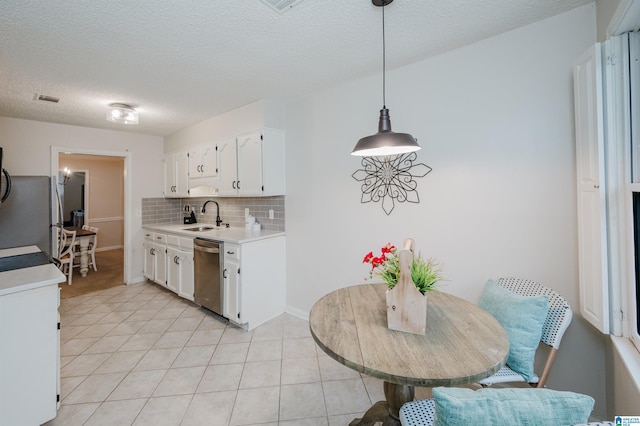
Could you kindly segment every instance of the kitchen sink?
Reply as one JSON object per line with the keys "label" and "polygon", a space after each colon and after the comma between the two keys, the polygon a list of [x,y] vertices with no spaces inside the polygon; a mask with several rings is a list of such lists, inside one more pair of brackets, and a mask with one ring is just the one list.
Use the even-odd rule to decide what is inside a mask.
{"label": "kitchen sink", "polygon": [[198,227],[184,228],[184,230],[192,231],[196,232],[209,231],[214,229],[214,227],[206,226],[200,226]]}

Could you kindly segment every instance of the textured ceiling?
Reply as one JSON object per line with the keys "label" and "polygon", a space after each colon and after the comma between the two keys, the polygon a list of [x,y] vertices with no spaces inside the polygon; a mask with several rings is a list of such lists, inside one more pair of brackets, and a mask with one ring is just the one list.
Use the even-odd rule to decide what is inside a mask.
{"label": "textured ceiling", "polygon": [[[191,0],[85,1],[3,0],[0,4],[0,116],[4,116],[92,127],[132,131],[156,135],[166,135],[197,122],[260,99],[288,99],[300,97],[351,79],[381,72],[381,11],[368,0],[304,0],[281,15],[259,0]],[[594,0],[397,0],[385,8],[387,44],[387,69],[393,68],[471,43],[566,11]],[[105,121],[106,107],[111,102],[130,103],[140,112],[140,125],[126,126]],[[58,104],[33,101],[35,93],[61,98]]]}

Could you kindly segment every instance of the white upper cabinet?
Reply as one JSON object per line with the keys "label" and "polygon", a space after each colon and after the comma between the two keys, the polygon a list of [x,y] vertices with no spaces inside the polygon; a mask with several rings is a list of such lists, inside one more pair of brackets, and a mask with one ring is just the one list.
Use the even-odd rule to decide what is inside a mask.
{"label": "white upper cabinet", "polygon": [[218,194],[222,196],[225,195],[237,195],[237,186],[236,188],[237,176],[236,149],[236,138],[231,138],[218,142],[217,147],[219,166],[218,181],[219,183]]}
{"label": "white upper cabinet", "polygon": [[229,139],[218,143],[219,175],[219,196],[263,196],[284,195],[285,191],[285,147],[284,132],[273,129],[265,129],[263,130],[244,134],[233,139]]}
{"label": "white upper cabinet", "polygon": [[189,196],[188,173],[188,152],[179,152],[181,153],[165,154],[164,161],[164,196],[167,198],[176,198],[187,197]]}
{"label": "white upper cabinet", "polygon": [[195,147],[185,153],[166,154],[164,161],[165,180],[164,196],[168,198],[177,198],[215,196],[242,196],[247,197],[284,195],[286,186],[285,177],[285,135],[283,131],[274,129],[265,129],[218,141],[214,144],[209,144]]}
{"label": "white upper cabinet", "polygon": [[189,178],[192,179],[212,177],[217,176],[217,157],[216,144],[210,144],[194,148],[188,152],[189,160]]}
{"label": "white upper cabinet", "polygon": [[263,173],[262,169],[263,165],[262,156],[263,136],[261,132],[255,132],[240,136],[236,139],[237,147],[237,181],[236,183],[238,195],[247,195],[249,196],[262,195],[263,189],[262,190],[263,183],[262,179]]}

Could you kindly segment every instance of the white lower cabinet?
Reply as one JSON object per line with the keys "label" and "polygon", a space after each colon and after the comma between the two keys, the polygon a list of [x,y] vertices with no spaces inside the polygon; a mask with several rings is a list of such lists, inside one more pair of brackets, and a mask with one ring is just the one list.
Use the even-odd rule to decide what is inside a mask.
{"label": "white lower cabinet", "polygon": [[[285,236],[279,236],[240,243],[223,242],[223,273],[222,294],[223,302],[222,315],[233,323],[250,330],[283,313],[285,308]],[[193,237],[186,237],[169,233],[158,233],[151,231],[145,231],[144,252],[144,276],[188,300],[194,301],[194,268]]]}
{"label": "white lower cabinet", "polygon": [[177,248],[169,247],[167,249],[167,257],[168,261],[167,266],[167,288],[175,293],[178,293],[178,287],[179,287],[181,267],[180,260],[180,252]]}
{"label": "white lower cabinet", "polygon": [[154,276],[153,280],[157,283],[166,286],[167,278],[167,263],[166,244],[158,243],[154,243],[152,247],[153,247],[154,262]]}
{"label": "white lower cabinet", "polygon": [[240,308],[240,245],[224,243],[224,253],[223,257],[224,261],[223,274],[223,316],[236,323],[242,323]]}
{"label": "white lower cabinet", "polygon": [[250,330],[283,313],[285,308],[285,237],[281,236],[239,244],[224,243],[224,252],[223,315],[231,321]]}
{"label": "white lower cabinet", "polygon": [[192,301],[194,300],[194,266],[193,239],[171,235],[167,235],[167,288],[176,293],[182,297]]}
{"label": "white lower cabinet", "polygon": [[[59,321],[58,317],[59,295],[58,283],[50,285],[0,296],[0,339],[2,346],[0,353],[0,425],[40,425],[54,418],[56,414],[58,395],[59,361]],[[34,273],[37,277],[42,274]]]}
{"label": "white lower cabinet", "polygon": [[144,277],[166,287],[167,281],[167,256],[166,235],[152,232],[145,232],[144,251]]}

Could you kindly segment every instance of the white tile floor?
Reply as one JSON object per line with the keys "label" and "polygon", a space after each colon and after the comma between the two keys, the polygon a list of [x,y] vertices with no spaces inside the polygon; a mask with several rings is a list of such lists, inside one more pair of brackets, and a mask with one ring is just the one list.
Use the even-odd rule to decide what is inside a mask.
{"label": "white tile floor", "polygon": [[61,406],[56,418],[46,425],[98,425],[260,425],[341,426],[362,415],[374,402],[384,399],[381,381],[358,373],[341,365],[323,353],[311,338],[307,321],[284,314],[249,332],[227,325],[220,319],[154,284],[138,283],[62,300],[60,308],[61,320]]}

